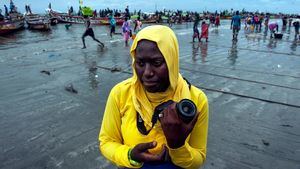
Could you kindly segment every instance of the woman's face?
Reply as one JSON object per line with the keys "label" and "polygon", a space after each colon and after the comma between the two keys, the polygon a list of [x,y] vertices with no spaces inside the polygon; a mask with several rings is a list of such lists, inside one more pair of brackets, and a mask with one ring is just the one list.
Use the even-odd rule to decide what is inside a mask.
{"label": "woman's face", "polygon": [[165,92],[169,85],[170,85],[169,78],[168,68],[164,58],[158,47],[156,43],[148,40],[141,40],[140,42],[139,40],[135,53],[136,53],[135,58],[135,70],[139,79],[146,91],[153,93],[158,92]]}

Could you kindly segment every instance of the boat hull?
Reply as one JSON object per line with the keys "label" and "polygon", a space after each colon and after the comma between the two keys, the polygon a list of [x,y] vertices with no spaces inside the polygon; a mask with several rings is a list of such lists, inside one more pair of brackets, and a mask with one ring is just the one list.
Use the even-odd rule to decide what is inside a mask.
{"label": "boat hull", "polygon": [[36,14],[32,14],[30,15],[26,15],[25,18],[27,24],[29,29],[36,30],[50,30],[51,28],[50,23],[51,25],[51,23],[50,19],[46,16]]}
{"label": "boat hull", "polygon": [[24,28],[24,19],[19,19],[21,20],[11,20],[13,21],[7,20],[0,22],[0,35],[5,35],[7,34],[21,29]]}
{"label": "boat hull", "polygon": [[51,30],[50,23],[34,23],[36,24],[26,23],[28,24],[28,28],[34,30]]}
{"label": "boat hull", "polygon": [[[77,16],[69,15],[64,13],[60,13],[53,11],[49,11],[49,15],[54,18],[56,18],[59,23],[65,23],[80,24],[84,24],[84,18],[81,16]],[[91,24],[96,25],[110,25],[108,17],[98,17],[94,18],[92,17],[90,18]],[[118,25],[122,25],[124,21],[124,19],[120,17],[121,18],[115,18],[117,26]]]}

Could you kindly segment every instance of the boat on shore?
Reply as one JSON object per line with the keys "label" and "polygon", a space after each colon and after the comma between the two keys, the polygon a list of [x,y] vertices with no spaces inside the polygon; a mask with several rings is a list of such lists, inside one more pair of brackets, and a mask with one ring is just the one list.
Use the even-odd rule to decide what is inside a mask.
{"label": "boat on shore", "polygon": [[[60,13],[56,11],[52,10],[49,10],[48,13],[49,14],[51,18],[56,18],[59,24],[60,23],[67,23],[78,24],[82,24],[84,23],[84,19],[83,16],[80,16],[70,15],[66,13]],[[90,18],[91,24],[96,25],[109,25],[109,18],[107,17],[92,17]],[[124,21],[125,20],[121,17],[116,17],[115,20],[117,25],[122,25]]]}
{"label": "boat on shore", "polygon": [[0,35],[5,35],[7,34],[21,29],[24,28],[25,23],[24,22],[24,17],[20,15],[16,14],[13,14],[11,15],[7,18],[3,19],[5,20],[0,21]]}
{"label": "boat on shore", "polygon": [[26,15],[25,18],[27,24],[29,29],[36,30],[42,30],[44,31],[51,30],[50,21],[48,17],[36,14],[29,14],[31,15]]}

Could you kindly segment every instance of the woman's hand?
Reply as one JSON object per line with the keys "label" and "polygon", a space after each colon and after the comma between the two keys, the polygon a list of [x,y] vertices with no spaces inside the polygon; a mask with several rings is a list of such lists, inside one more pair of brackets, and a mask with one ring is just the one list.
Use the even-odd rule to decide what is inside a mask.
{"label": "woman's hand", "polygon": [[166,150],[167,150],[166,146],[164,146],[162,152],[159,154],[151,154],[148,150],[148,149],[152,149],[156,147],[157,146],[157,142],[153,141],[153,142],[146,143],[142,143],[138,144],[131,150],[131,154],[130,155],[132,160],[139,162],[163,162],[165,158]]}
{"label": "woman's hand", "polygon": [[159,115],[160,122],[165,136],[169,147],[173,149],[179,148],[180,147],[184,145],[186,139],[190,133],[193,129],[195,124],[197,121],[199,114],[198,112],[197,114],[191,122],[187,124],[182,121],[178,115],[176,109],[176,102],[175,102],[170,105],[163,111],[162,115]]}

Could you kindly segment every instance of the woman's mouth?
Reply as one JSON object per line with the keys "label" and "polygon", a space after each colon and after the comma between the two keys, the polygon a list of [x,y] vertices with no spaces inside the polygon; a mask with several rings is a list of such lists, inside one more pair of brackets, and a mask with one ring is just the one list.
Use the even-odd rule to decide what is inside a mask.
{"label": "woman's mouth", "polygon": [[147,87],[151,87],[157,85],[157,82],[153,81],[143,81],[143,85]]}

